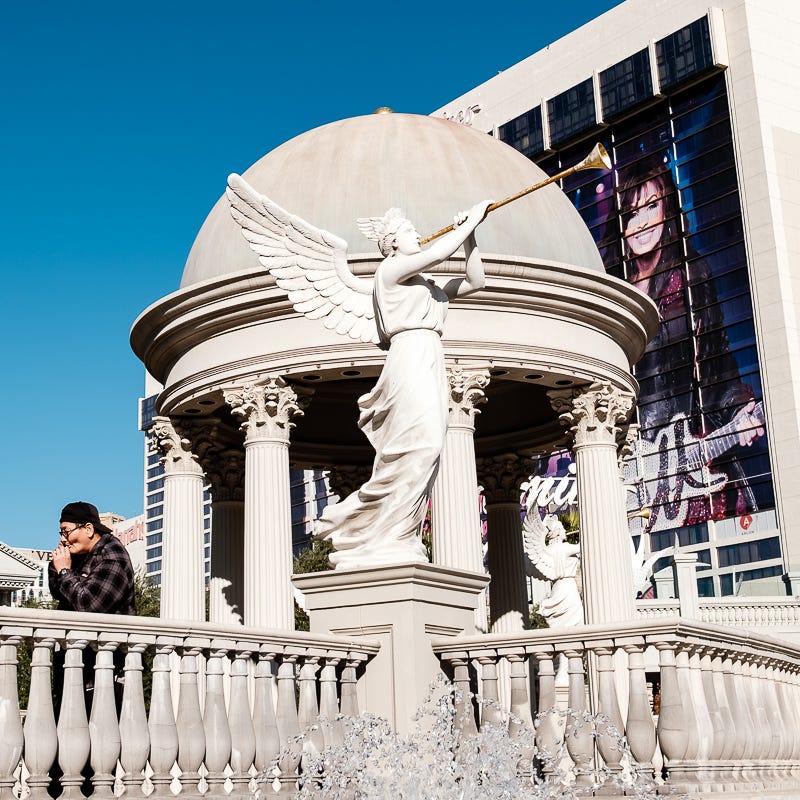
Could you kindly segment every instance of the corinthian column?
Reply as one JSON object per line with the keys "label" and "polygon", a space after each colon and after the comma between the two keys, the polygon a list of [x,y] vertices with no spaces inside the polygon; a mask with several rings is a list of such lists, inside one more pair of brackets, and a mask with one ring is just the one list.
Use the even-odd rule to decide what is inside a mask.
{"label": "corinthian column", "polygon": [[491,575],[490,594],[490,615],[492,632],[511,633],[529,628],[529,607],[524,564],[521,524],[520,484],[530,476],[531,463],[529,458],[513,454],[490,458],[478,459],[478,475],[486,502],[487,514],[489,571]]}
{"label": "corinthian column", "polygon": [[192,449],[191,441],[180,434],[176,424],[168,417],[155,417],[151,433],[156,448],[161,452],[164,471],[164,513],[161,591],[161,617],[170,619],[205,620],[204,586],[203,497],[203,472]]}
{"label": "corinthian column", "polygon": [[446,369],[450,391],[448,431],[432,496],[432,529],[433,563],[476,572],[483,572],[483,565],[478,497],[478,488],[474,444],[475,416],[480,412],[477,405],[486,401],[484,389],[489,383],[489,371],[482,369],[466,370],[458,365]]}
{"label": "corinthian column", "polygon": [[288,450],[293,417],[303,413],[297,393],[279,377],[270,376],[257,384],[248,383],[223,388],[225,400],[235,414],[243,418],[242,428],[245,433],[244,552],[244,620],[246,625],[290,630],[294,628],[293,597],[291,585],[292,562],[291,511]]}
{"label": "corinthian column", "polygon": [[243,620],[244,596],[244,486],[245,463],[244,452],[239,448],[215,449],[210,456],[210,463],[206,470],[212,497],[212,527],[209,592],[209,621],[224,624],[241,624]]}
{"label": "corinthian column", "polygon": [[621,491],[617,458],[617,440],[633,406],[634,396],[607,383],[595,383],[587,387],[549,392],[551,404],[572,436],[577,475],[583,597],[587,624],[600,624],[634,619],[633,583],[628,525]]}

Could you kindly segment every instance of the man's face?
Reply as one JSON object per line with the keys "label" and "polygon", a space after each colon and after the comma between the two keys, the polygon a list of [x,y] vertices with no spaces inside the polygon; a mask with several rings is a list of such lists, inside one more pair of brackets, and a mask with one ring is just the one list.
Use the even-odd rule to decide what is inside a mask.
{"label": "man's face", "polygon": [[72,555],[78,555],[90,552],[97,542],[99,535],[95,531],[91,523],[87,523],[79,525],[71,522],[62,522],[60,525],[60,531],[61,541],[69,550]]}

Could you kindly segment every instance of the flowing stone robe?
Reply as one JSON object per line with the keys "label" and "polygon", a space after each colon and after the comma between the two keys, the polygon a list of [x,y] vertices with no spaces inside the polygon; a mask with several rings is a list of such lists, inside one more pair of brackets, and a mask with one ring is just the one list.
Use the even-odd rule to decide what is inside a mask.
{"label": "flowing stone robe", "polygon": [[431,281],[416,275],[403,282],[388,281],[383,274],[382,265],[376,271],[374,295],[377,321],[382,340],[390,342],[387,358],[375,388],[357,401],[361,410],[359,425],[376,451],[372,475],[364,485],[341,502],[327,507],[315,525],[315,535],[330,540],[336,549],[330,560],[339,568],[356,568],[395,563],[428,561],[420,536],[446,435],[448,418],[448,394],[441,337],[448,301],[447,293]]}

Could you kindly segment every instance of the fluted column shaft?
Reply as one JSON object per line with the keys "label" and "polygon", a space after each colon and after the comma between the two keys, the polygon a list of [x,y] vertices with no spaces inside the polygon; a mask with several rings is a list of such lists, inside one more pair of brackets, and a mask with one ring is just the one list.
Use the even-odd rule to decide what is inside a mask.
{"label": "fluted column shaft", "polygon": [[162,457],[165,472],[164,483],[164,525],[161,586],[161,617],[170,619],[205,620],[203,517],[203,471],[191,450],[191,442],[180,434],[172,419],[166,417],[156,417],[152,433]]}
{"label": "fluted column shaft", "polygon": [[290,630],[294,628],[293,598],[291,584],[292,562],[291,513],[288,451],[292,417],[302,413],[297,393],[279,377],[271,377],[258,384],[245,384],[224,389],[225,398],[234,413],[244,418],[245,445],[244,556],[243,574],[244,596],[244,619],[246,625]]}
{"label": "fluted column shaft", "polygon": [[477,405],[485,400],[483,388],[489,383],[489,373],[485,370],[465,370],[457,365],[446,370],[450,391],[448,431],[433,492],[432,513],[433,563],[483,573],[483,560],[478,499],[478,484],[474,445],[475,416],[479,413]]}
{"label": "fluted column shaft", "polygon": [[635,617],[630,542],[626,513],[620,489],[616,444],[620,429],[632,408],[634,396],[605,383],[596,383],[585,389],[550,392],[551,403],[571,432],[577,473],[583,596],[587,624],[600,624],[630,620]]}
{"label": "fluted column shaft", "polygon": [[212,507],[211,576],[210,582],[209,621],[221,624],[241,624],[243,620],[244,596],[244,502],[240,500],[213,501]]}
{"label": "fluted column shaft", "polygon": [[490,594],[490,615],[492,632],[514,633],[529,628],[529,607],[525,572],[521,525],[520,485],[529,476],[530,464],[527,458],[511,454],[494,458],[480,459],[478,463],[480,482],[484,489],[487,513],[489,571],[491,575]]}

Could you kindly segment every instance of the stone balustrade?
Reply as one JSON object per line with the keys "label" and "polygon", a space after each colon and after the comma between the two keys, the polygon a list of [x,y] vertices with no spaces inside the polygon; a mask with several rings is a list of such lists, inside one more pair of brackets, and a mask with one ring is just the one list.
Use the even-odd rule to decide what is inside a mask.
{"label": "stone balustrade", "polygon": [[[794,598],[784,597],[725,597],[721,598],[698,598],[699,621],[710,624],[762,630],[772,628],[783,633],[795,630],[800,638],[800,601]],[[636,611],[638,619],[648,622],[680,615],[680,600],[671,598],[665,599],[636,600]]]}
{"label": "stone balustrade", "polygon": [[[0,613],[0,799],[19,797],[48,800],[47,788],[54,771],[60,771],[63,800],[80,800],[87,774],[96,800],[126,793],[170,798],[176,790],[188,797],[246,797],[254,790],[253,776],[273,768],[275,792],[293,796],[304,747],[321,748],[340,739],[338,713],[357,715],[356,676],[380,647],[372,640],[146,618],[9,608]],[[27,707],[20,712],[18,669],[20,644],[30,652],[30,684]],[[63,665],[63,687],[53,696],[54,659]],[[295,737],[310,725],[316,727],[301,745]],[[92,674],[85,674],[84,660],[95,663]],[[93,678],[94,691],[85,691],[85,678]]]}
{"label": "stone balustrade", "polygon": [[[604,773],[637,772],[641,778],[663,784],[658,792],[706,796],[728,791],[742,797],[797,797],[800,793],[800,649],[784,641],[731,628],[672,618],[644,620],[639,625],[583,626],[566,630],[538,630],[512,635],[493,635],[434,640],[434,650],[463,693],[456,714],[465,731],[478,729],[469,689],[473,668],[477,666],[480,695],[493,702],[498,697],[497,676],[504,661],[509,675],[513,725],[529,725],[533,710],[540,714],[535,737],[540,769],[553,767],[543,756],[563,749],[576,785],[591,785],[597,764],[604,764]],[[568,704],[572,710],[565,723],[558,718],[557,658],[567,659]],[[499,721],[496,705],[492,702],[481,713],[481,725]],[[614,729],[625,737],[635,763],[626,764]],[[602,716],[603,720],[579,724],[584,707]]]}

